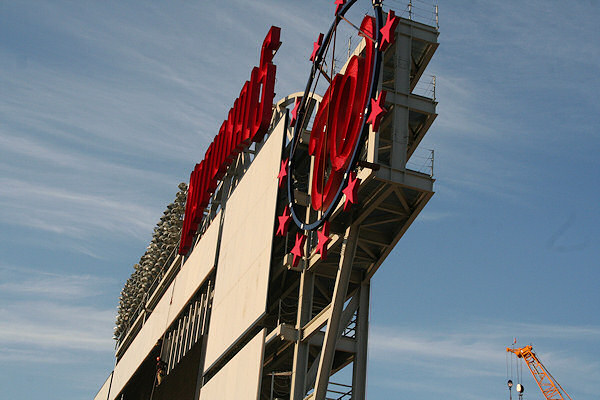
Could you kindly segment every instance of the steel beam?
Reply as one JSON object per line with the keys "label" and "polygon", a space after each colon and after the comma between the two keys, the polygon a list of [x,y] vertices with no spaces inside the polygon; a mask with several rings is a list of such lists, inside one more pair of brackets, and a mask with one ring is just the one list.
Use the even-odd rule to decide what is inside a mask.
{"label": "steel beam", "polygon": [[328,321],[318,366],[314,395],[314,400],[325,400],[335,352],[336,344],[339,334],[340,325],[349,282],[358,238],[358,226],[353,224],[346,229],[343,241],[340,261],[332,298],[330,316]]}
{"label": "steel beam", "polygon": [[[306,373],[308,366],[309,350],[309,346],[308,342],[303,342],[300,336],[294,346],[294,351],[291,381],[290,399],[295,400],[299,400],[304,399],[306,383]],[[305,268],[301,276],[299,292],[298,309],[296,329],[300,330],[303,327],[311,320],[312,312],[312,305],[314,290],[314,285],[315,277],[313,272]]]}
{"label": "steel beam", "polygon": [[359,302],[358,315],[356,325],[356,348],[353,365],[353,379],[352,400],[366,400],[366,378],[367,356],[368,334],[369,309],[370,287],[370,282],[367,280],[362,283],[359,292]]}

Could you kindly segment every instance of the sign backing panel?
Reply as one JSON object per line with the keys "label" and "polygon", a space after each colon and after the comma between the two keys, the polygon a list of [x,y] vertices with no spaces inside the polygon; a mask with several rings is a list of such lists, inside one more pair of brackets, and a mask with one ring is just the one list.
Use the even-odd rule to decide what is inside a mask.
{"label": "sign backing panel", "polygon": [[201,389],[200,400],[234,399],[237,400],[256,400],[258,396],[261,377],[263,349],[264,348],[265,330],[263,329]]}
{"label": "sign backing panel", "polygon": [[215,289],[206,354],[205,365],[209,367],[245,332],[266,312],[269,275],[276,209],[279,170],[286,118],[282,118],[228,200],[226,206],[215,284]]}

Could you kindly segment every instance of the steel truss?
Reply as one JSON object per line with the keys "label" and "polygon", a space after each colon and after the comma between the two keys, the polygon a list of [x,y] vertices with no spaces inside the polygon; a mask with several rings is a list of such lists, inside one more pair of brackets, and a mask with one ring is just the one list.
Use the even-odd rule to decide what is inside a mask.
{"label": "steel truss", "polygon": [[[274,243],[269,312],[272,318],[264,323],[272,326],[265,339],[263,378],[260,399],[320,400],[331,399],[365,399],[370,288],[370,279],[433,195],[432,171],[411,170],[407,163],[437,115],[435,99],[413,94],[413,90],[437,47],[437,29],[403,19],[398,28],[395,44],[385,51],[380,89],[388,92],[387,103],[388,113],[382,121],[379,132],[371,132],[359,165],[358,176],[361,180],[358,196],[358,205],[349,212],[342,212],[341,204],[331,215],[331,240],[328,244],[328,258],[324,260],[314,252],[314,238],[309,237],[306,249],[309,255],[298,267],[293,268],[289,257],[285,257],[293,243],[294,232],[290,232],[287,239]],[[351,379],[346,373],[344,385],[331,383],[331,376],[352,364]],[[293,94],[282,100],[275,108],[283,113],[299,94]],[[295,201],[309,203],[310,193],[297,192]],[[309,140],[302,140],[300,146],[305,145]],[[312,162],[307,155],[306,163]]]}

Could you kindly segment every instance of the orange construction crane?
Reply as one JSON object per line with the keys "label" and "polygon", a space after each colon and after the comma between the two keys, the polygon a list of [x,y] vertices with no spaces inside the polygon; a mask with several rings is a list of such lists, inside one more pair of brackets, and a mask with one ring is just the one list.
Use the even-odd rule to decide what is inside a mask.
{"label": "orange construction crane", "polygon": [[[542,392],[546,399],[547,400],[572,400],[570,396],[567,393],[547,370],[534,352],[532,346],[529,345],[522,348],[514,349],[508,347],[505,351],[513,353],[519,358],[523,358]],[[566,397],[562,397],[564,393]]]}

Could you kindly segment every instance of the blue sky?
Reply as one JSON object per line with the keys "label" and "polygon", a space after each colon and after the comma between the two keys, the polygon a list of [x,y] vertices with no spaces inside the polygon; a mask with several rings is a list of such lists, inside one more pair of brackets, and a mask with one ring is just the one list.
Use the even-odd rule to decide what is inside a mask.
{"label": "blue sky", "polygon": [[[313,40],[329,27],[334,1],[231,1],[219,2],[0,2],[0,381],[5,399],[79,399],[92,398],[114,365],[112,331],[119,292],[151,238],[153,226],[212,139],[259,56],[261,41],[271,25],[281,26],[283,44],[277,56],[277,99],[305,88]],[[516,336],[522,345],[532,343],[552,373],[576,400],[594,396],[600,381],[599,199],[600,108],[598,71],[600,67],[600,3],[595,1],[440,1],[440,46],[426,74],[437,75],[438,117],[421,146],[435,149],[436,194],[373,279],[368,381],[369,399],[507,399],[505,348]],[[525,399],[543,399],[529,375],[524,373]],[[405,2],[385,1],[401,13]],[[431,3],[414,2],[427,9]]]}

